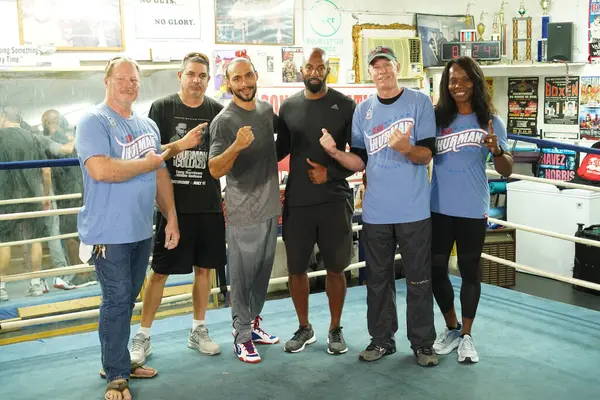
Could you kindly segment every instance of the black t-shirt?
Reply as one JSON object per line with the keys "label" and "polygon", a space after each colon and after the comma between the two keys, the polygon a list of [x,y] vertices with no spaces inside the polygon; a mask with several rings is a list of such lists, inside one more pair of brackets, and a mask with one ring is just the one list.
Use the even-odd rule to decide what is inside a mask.
{"label": "black t-shirt", "polygon": [[[211,176],[208,167],[208,155],[210,143],[209,130],[210,125],[203,130],[201,144],[193,149],[187,150],[166,161],[173,185],[176,208],[179,213],[222,213],[222,207],[220,182]],[[211,123],[214,118],[224,108],[221,104],[206,96],[201,106],[196,108],[187,107],[180,99],[178,93],[158,100],[153,103],[149,112],[149,117],[157,123],[161,136],[161,144],[166,144],[177,141],[185,136],[189,130],[204,122]]]}
{"label": "black t-shirt", "polygon": [[[7,162],[41,160],[46,159],[44,152],[33,133],[24,129],[15,127],[0,129],[0,162]],[[18,169],[0,170],[0,199],[9,199],[35,197],[43,196],[43,177],[41,168],[28,168],[26,169]],[[40,211],[43,204],[39,203],[28,203],[0,206],[0,213],[26,212],[33,211]],[[5,220],[2,224],[7,225]]]}
{"label": "black t-shirt", "polygon": [[[351,144],[352,128],[352,118],[356,103],[348,97],[333,89],[329,88],[325,96],[316,100],[310,100],[305,97],[303,90],[291,96],[282,103],[280,108],[277,135],[277,151],[279,161],[290,153],[290,170],[285,193],[286,202],[290,206],[306,206],[326,203],[352,197],[352,192],[346,178],[354,173],[344,168],[327,154],[320,144],[323,127],[332,135],[339,149],[344,151],[347,144]],[[328,182],[321,184],[313,184],[308,177],[308,170],[312,168],[307,162],[306,158],[327,167]]]}

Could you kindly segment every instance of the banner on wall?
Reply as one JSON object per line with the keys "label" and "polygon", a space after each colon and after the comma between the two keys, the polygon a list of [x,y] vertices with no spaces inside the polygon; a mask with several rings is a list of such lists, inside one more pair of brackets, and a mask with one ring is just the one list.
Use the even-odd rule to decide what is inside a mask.
{"label": "banner on wall", "polygon": [[581,77],[580,84],[579,121],[580,137],[583,139],[600,139],[600,76],[588,76],[586,77]]}
{"label": "banner on wall", "polygon": [[[579,76],[569,76],[569,81],[567,85],[565,76],[549,77],[545,78],[544,93],[544,125],[577,125],[578,115],[579,89]],[[570,135],[574,135],[573,139],[577,139],[579,135],[575,132]],[[548,136],[545,133],[545,137],[553,137],[553,133]],[[546,129],[551,130],[551,126]]]}
{"label": "banner on wall", "polygon": [[[286,99],[292,95],[304,89],[304,85],[290,85],[288,86],[266,86],[257,88],[257,98],[269,102],[272,106],[276,114],[278,114],[280,104]],[[331,85],[330,87],[339,91],[354,100],[357,104],[367,99],[371,95],[376,93],[375,85]]]}
{"label": "banner on wall", "polygon": [[538,136],[537,125],[538,101],[538,85],[539,79],[536,77],[527,77],[523,78],[509,78],[508,83],[508,114],[507,133],[516,134],[527,136]]}
{"label": "banner on wall", "polygon": [[343,17],[340,9],[334,0],[310,0],[306,5],[308,8],[304,15],[304,40],[306,45],[310,47],[318,47],[323,49],[330,55],[334,55],[341,56],[344,52],[344,46],[346,42],[346,36],[344,33],[349,31],[342,28]]}
{"label": "banner on wall", "polygon": [[135,13],[136,37],[140,39],[201,39],[200,4],[198,0],[163,0],[159,1],[149,0],[137,0]]}
{"label": "banner on wall", "polygon": [[538,172],[537,177],[562,181],[570,181],[574,179],[576,169],[579,164],[577,160],[578,154],[576,151],[563,149],[551,148],[542,148],[540,158],[538,164]]}
{"label": "banner on wall", "polygon": [[596,62],[600,61],[600,0],[590,0],[589,14],[588,23],[588,58],[590,62]]}

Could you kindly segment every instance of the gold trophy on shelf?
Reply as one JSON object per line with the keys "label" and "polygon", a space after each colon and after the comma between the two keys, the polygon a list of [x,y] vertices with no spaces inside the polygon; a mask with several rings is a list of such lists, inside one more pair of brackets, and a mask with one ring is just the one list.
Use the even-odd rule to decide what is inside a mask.
{"label": "gold trophy on shelf", "polygon": [[486,11],[482,11],[482,12],[480,15],[480,20],[477,26],[477,30],[479,37],[478,36],[478,41],[483,41],[485,40],[483,36],[486,27],[483,22],[484,15],[488,14],[487,13]]}
{"label": "gold trophy on shelf", "polygon": [[471,22],[472,16],[470,12],[470,7],[475,3],[473,3],[469,1],[467,4],[467,8],[465,13],[466,29],[471,29]]}

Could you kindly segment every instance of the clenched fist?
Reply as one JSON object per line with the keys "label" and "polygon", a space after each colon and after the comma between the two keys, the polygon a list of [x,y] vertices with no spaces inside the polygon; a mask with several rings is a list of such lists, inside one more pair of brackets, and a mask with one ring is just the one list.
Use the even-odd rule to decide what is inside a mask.
{"label": "clenched fist", "polygon": [[246,148],[251,144],[254,139],[254,136],[252,132],[252,128],[249,126],[244,126],[238,130],[236,139],[234,143],[236,150],[240,151]]}
{"label": "clenched fist", "polygon": [[169,151],[170,150],[168,150],[159,155],[158,155],[153,151],[148,152],[144,157],[145,159],[151,167],[151,171],[153,171],[161,167],[165,159],[166,155],[168,155]]}
{"label": "clenched fist", "polygon": [[402,154],[406,154],[410,151],[412,146],[410,142],[410,138],[412,130],[412,123],[404,134],[400,130],[396,129],[393,131],[389,138],[389,142],[388,143],[389,147],[397,151]]}
{"label": "clenched fist", "polygon": [[338,151],[335,140],[333,138],[328,132],[326,129],[322,129],[322,135],[320,139],[320,144],[329,155],[332,156]]}

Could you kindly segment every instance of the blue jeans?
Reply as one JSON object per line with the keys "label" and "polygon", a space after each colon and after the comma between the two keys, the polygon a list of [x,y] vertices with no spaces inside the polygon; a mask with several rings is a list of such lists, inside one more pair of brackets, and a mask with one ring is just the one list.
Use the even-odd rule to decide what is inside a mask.
{"label": "blue jeans", "polygon": [[93,258],[102,293],[102,301],[100,306],[99,335],[101,346],[102,365],[108,382],[118,379],[129,379],[130,373],[130,354],[128,350],[128,343],[130,335],[130,326],[134,305],[145,278],[150,254],[152,241],[148,239],[133,243],[104,245],[105,251],[96,251],[102,246],[94,246]]}

